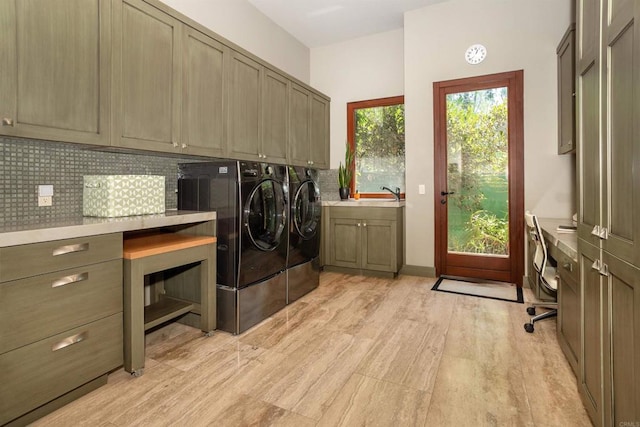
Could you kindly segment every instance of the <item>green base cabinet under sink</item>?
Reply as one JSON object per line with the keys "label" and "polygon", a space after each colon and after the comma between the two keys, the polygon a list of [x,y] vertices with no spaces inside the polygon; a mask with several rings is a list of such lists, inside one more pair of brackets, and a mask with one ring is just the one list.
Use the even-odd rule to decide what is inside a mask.
{"label": "green base cabinet under sink", "polygon": [[326,269],[358,274],[365,273],[387,273],[391,275],[397,274],[403,263],[403,225],[404,207],[352,207],[332,206],[325,210],[326,215],[323,219],[325,233],[324,260]]}

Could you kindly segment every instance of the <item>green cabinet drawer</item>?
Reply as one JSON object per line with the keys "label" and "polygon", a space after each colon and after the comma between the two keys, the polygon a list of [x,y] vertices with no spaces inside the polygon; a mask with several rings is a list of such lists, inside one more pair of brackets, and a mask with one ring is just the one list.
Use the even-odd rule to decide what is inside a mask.
{"label": "green cabinet drawer", "polygon": [[0,387],[0,425],[4,424],[122,365],[123,361],[122,312],[83,326],[0,355],[0,372],[2,372],[2,387]]}
{"label": "green cabinet drawer", "polygon": [[2,306],[0,313],[0,354],[56,334],[62,331],[77,327],[122,311],[122,260],[115,260],[61,271],[0,284],[0,299]]}
{"label": "green cabinet drawer", "polygon": [[102,235],[53,241],[9,247],[0,248],[0,282],[14,280],[85,265],[92,264],[113,259],[122,258],[122,233]]}

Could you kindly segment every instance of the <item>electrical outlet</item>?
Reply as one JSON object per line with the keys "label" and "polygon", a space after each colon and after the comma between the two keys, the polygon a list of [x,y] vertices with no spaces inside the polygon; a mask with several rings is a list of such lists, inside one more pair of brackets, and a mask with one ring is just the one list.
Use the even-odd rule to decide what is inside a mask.
{"label": "electrical outlet", "polygon": [[38,205],[39,207],[48,206],[52,206],[52,196],[39,196],[38,199]]}

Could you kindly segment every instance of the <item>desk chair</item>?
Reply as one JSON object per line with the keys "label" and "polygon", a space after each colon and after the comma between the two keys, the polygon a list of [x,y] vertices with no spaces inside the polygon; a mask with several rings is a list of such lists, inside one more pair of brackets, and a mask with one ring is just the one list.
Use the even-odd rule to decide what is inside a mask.
{"label": "desk chair", "polygon": [[[548,257],[546,246],[542,232],[536,216],[527,211],[525,214],[525,219],[536,248],[533,262],[538,278],[539,286],[542,286],[549,294],[557,297],[558,278],[554,267],[547,264]],[[524,324],[524,329],[529,333],[534,332],[534,323],[540,320],[550,318],[557,315],[558,302],[540,302],[531,304],[527,309],[527,313],[532,316],[530,323]],[[543,307],[548,308],[551,310],[535,316],[536,307]]]}

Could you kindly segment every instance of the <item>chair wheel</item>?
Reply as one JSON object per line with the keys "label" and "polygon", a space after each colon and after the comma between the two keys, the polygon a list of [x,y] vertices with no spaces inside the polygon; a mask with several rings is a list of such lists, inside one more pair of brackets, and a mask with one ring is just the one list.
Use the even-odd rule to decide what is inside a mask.
{"label": "chair wheel", "polygon": [[533,307],[528,307],[526,310],[529,315],[534,316],[536,312],[536,308],[532,306]]}
{"label": "chair wheel", "polygon": [[533,333],[534,331],[534,325],[531,323],[527,323],[523,325],[525,326],[524,327],[525,331],[529,333]]}

